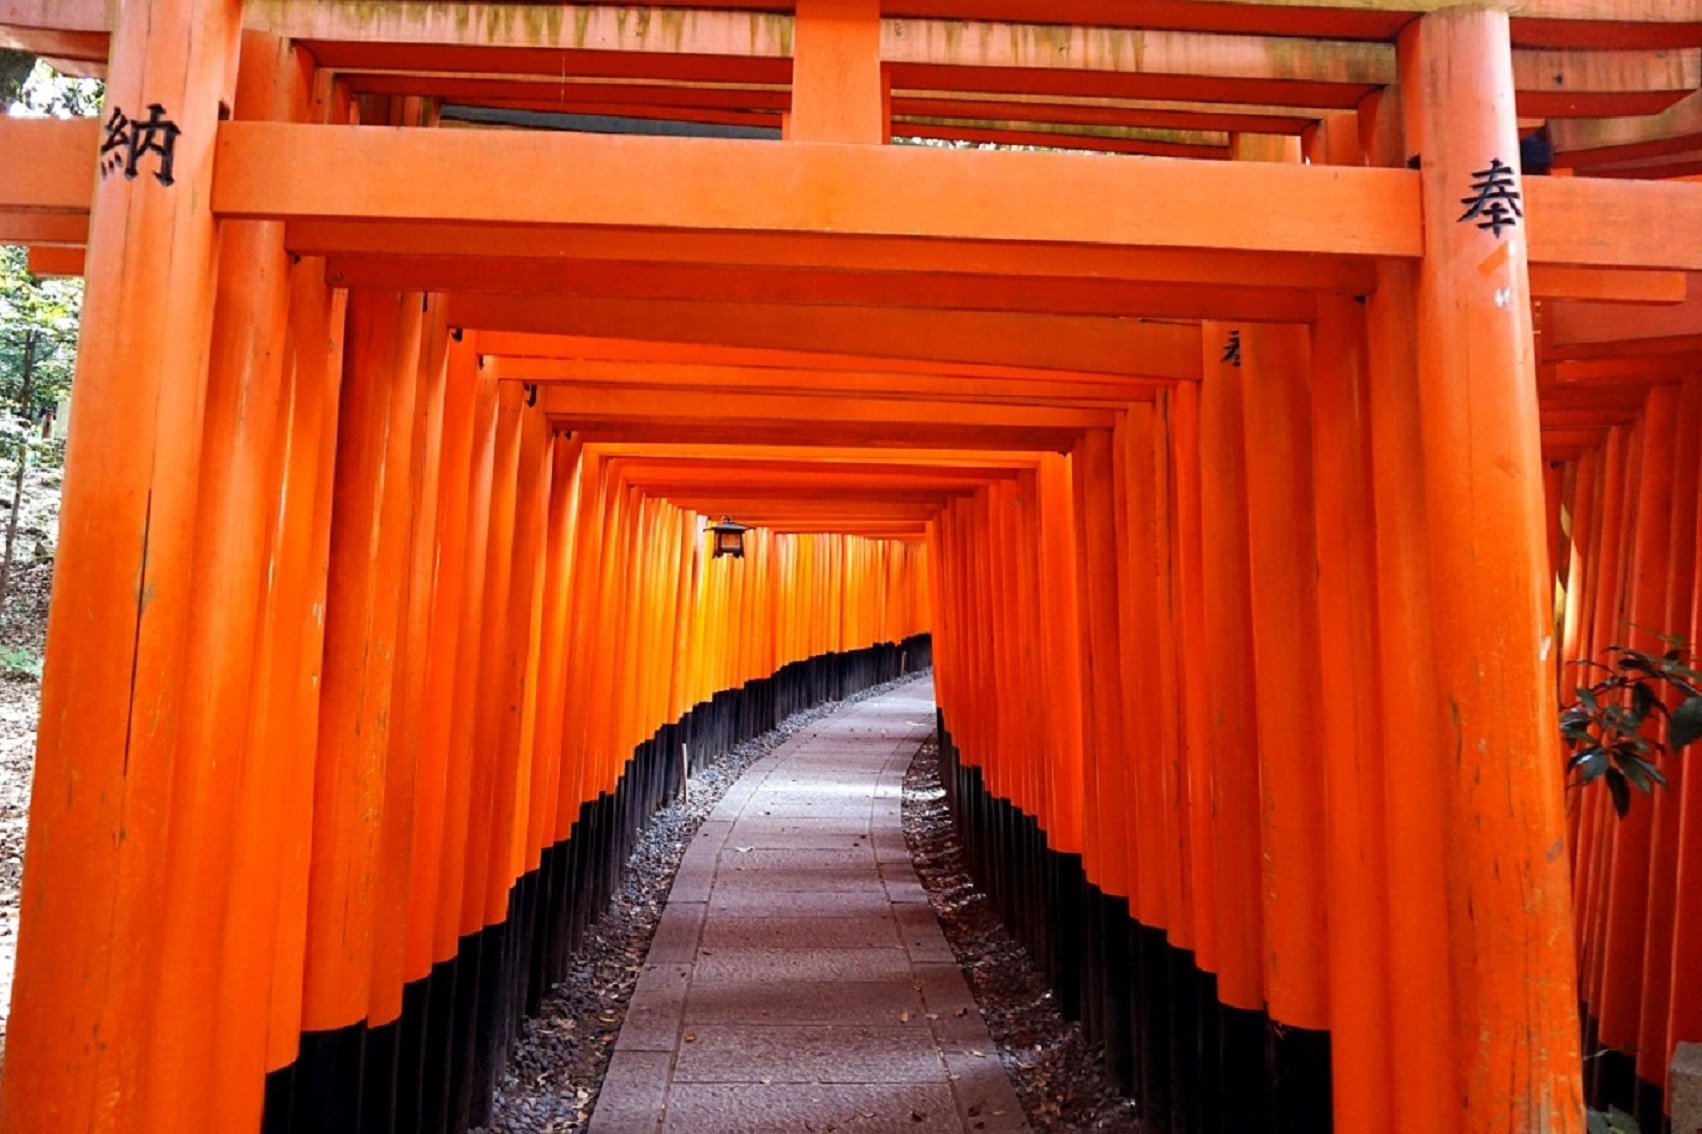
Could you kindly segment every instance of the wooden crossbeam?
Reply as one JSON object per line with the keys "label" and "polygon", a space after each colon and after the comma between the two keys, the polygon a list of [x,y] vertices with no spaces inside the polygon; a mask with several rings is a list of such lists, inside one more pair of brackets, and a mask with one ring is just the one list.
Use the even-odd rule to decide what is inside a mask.
{"label": "wooden crossbeam", "polygon": [[1069,244],[1038,245],[996,241],[954,242],[903,236],[864,236],[794,232],[655,231],[601,227],[501,226],[409,221],[297,221],[287,226],[286,245],[302,255],[364,254],[398,256],[530,258],[832,269],[838,271],[906,271],[1029,278],[1041,289],[1067,279],[1250,286],[1366,294],[1375,288],[1374,267],[1361,259],[1329,255]]}
{"label": "wooden crossbeam", "polygon": [[659,397],[654,391],[586,386],[544,388],[538,399],[546,414],[564,424],[585,420],[669,425],[720,422],[739,424],[832,424],[852,427],[872,424],[976,426],[1076,430],[1111,427],[1117,421],[1115,412],[1103,409],[915,399],[881,399],[873,397],[676,390]]}
{"label": "wooden crossbeam", "polygon": [[1688,276],[1685,272],[1585,269],[1554,265],[1533,265],[1530,271],[1531,294],[1540,298],[1558,298],[1592,300],[1605,303],[1662,305],[1682,302],[1689,293]]}
{"label": "wooden crossbeam", "polygon": [[[1265,35],[1210,34],[1162,27],[1128,28],[1104,20],[1068,21],[1049,13],[1041,23],[889,18],[882,21],[880,52],[896,78],[929,73],[911,67],[1044,70],[1183,77],[1211,81],[1210,99],[1236,98],[1236,91],[1277,95],[1252,99],[1283,105],[1307,86],[1345,88],[1318,105],[1351,107],[1366,90],[1394,81],[1394,52],[1388,44]],[[659,11],[653,16],[616,7],[470,3],[450,5],[399,0],[353,7],[296,0],[250,0],[245,12],[247,26],[308,42],[329,66],[359,65],[348,45],[430,45],[435,53],[445,45],[680,55],[790,58],[793,30],[788,15],[698,8],[688,16]],[[1618,59],[1612,51],[1564,51],[1550,48],[1515,52],[1515,80],[1525,114],[1653,113],[1697,86],[1702,59],[1695,50],[1644,51]],[[446,69],[441,58],[420,68]]]}
{"label": "wooden crossbeam", "polygon": [[[1415,15],[1453,5],[1455,0],[1154,0],[1133,6],[1119,0],[1003,0],[998,9],[1003,18],[1019,21],[1297,36],[1333,36],[1351,39],[1390,40]],[[1649,48],[1693,45],[1702,17],[1700,0],[1523,0],[1512,8],[1514,44],[1538,46]],[[76,31],[103,39],[109,24],[104,0],[0,0],[0,27]],[[314,0],[248,0],[244,13],[251,26],[270,26],[316,8],[335,9]],[[955,20],[972,19],[986,12],[985,0],[908,0],[903,9],[913,17]],[[705,0],[653,0],[659,23],[681,18],[669,9],[691,9],[692,19],[718,6]],[[471,9],[493,9],[500,5],[437,4],[445,24],[454,24]],[[401,4],[368,3],[361,9],[400,8]],[[722,8],[755,7],[748,3],[730,3]],[[332,25],[321,25],[321,34],[330,34]]]}
{"label": "wooden crossbeam", "polygon": [[46,58],[62,73],[74,75],[103,76],[109,47],[109,15],[104,0],[0,0],[0,47],[29,52]]}
{"label": "wooden crossbeam", "polygon": [[755,475],[748,471],[717,468],[714,476],[693,476],[681,471],[623,469],[623,479],[657,493],[700,493],[711,490],[750,495],[796,494],[808,498],[821,494],[852,493],[875,499],[946,499],[971,494],[989,482],[982,478],[953,480],[911,473],[880,476],[811,473],[803,470]]}
{"label": "wooden crossbeam", "polygon": [[1655,114],[1608,118],[1563,120],[1550,124],[1549,136],[1559,164],[1585,170],[1600,165],[1662,157],[1702,148],[1702,92],[1693,92],[1682,100]]}
{"label": "wooden crossbeam", "polygon": [[[88,237],[88,213],[42,213],[0,209],[0,244],[81,246],[86,244]],[[0,180],[0,193],[6,192],[5,180]]]}
{"label": "wooden crossbeam", "polygon": [[[1410,170],[1233,162],[1141,161],[1046,153],[931,150],[926,148],[491,132],[371,129],[231,122],[221,125],[214,206],[225,215],[293,220],[407,220],[836,233],[945,239],[1204,248],[1414,257],[1421,253],[1416,174]],[[1637,184],[1588,178],[1530,178],[1524,181],[1532,261],[1580,266],[1702,269],[1702,186],[1688,183]],[[304,177],[301,169],[338,169],[338,178]],[[479,177],[444,177],[451,168],[479,172]]]}
{"label": "wooden crossbeam", "polygon": [[914,397],[979,400],[988,399],[1013,403],[1125,405],[1149,400],[1168,383],[1149,379],[1111,379],[1057,373],[1039,378],[1012,378],[854,369],[845,370],[793,367],[758,367],[699,363],[490,358],[486,368],[499,379],[539,385],[568,383],[660,388],[673,387],[771,392],[812,391],[867,394],[883,397]]}
{"label": "wooden crossbeam", "polygon": [[327,262],[326,280],[335,286],[606,298],[685,300],[711,295],[726,301],[984,311],[1030,311],[1040,313],[1185,319],[1214,318],[1272,322],[1310,322],[1317,313],[1313,294],[1292,289],[1143,283],[1085,279],[1052,279],[916,272],[850,272],[840,269],[753,269],[706,265],[662,265],[612,260],[414,256],[335,256]]}
{"label": "wooden crossbeam", "polygon": [[[1368,90],[1393,81],[1393,53],[1387,42],[1403,22],[1373,0],[1362,0],[1368,10],[1313,11],[1297,22],[1291,6],[1168,1],[1132,19],[1113,5],[1091,2],[1077,20],[1049,5],[1034,8],[1030,21],[986,22],[970,4],[940,20],[926,3],[912,17],[883,20],[880,51],[898,80],[932,89],[1009,90],[1000,72],[1045,72],[1015,85],[1051,88],[1056,94],[1096,94],[1080,76],[1118,76],[1135,82],[1096,93],[1349,108]],[[373,67],[452,73],[614,74],[647,69],[682,77],[742,76],[786,80],[794,33],[791,15],[694,5],[691,11],[535,4],[388,2],[349,5],[300,0],[251,0],[245,6],[245,25],[305,43],[327,67]],[[1514,53],[1522,114],[1547,116],[1655,113],[1695,88],[1701,61],[1684,35],[1683,0],[1677,17],[1646,10],[1653,0],[1592,8],[1585,0],[1520,5],[1522,39],[1541,45]],[[97,66],[105,58],[105,5],[85,0],[7,0],[0,4],[0,26],[9,45]],[[1580,38],[1572,26],[1593,16],[1614,31],[1613,37]],[[1643,47],[1622,59],[1601,47]],[[1552,8],[1565,15],[1533,18],[1531,13]],[[613,70],[595,57],[618,57]],[[1410,11],[1427,10],[1430,4],[1415,0]],[[1068,71],[1079,81],[1058,81]]]}
{"label": "wooden crossbeam", "polygon": [[1675,353],[1702,344],[1702,288],[1698,288],[1695,298],[1671,305],[1638,309],[1633,316],[1617,305],[1582,302],[1556,302],[1546,306],[1543,315],[1543,350],[1546,358]]}
{"label": "wooden crossbeam", "polygon": [[82,218],[84,227],[96,175],[95,159],[100,137],[100,123],[91,117],[73,119],[0,117],[0,207],[6,211]]}
{"label": "wooden crossbeam", "polygon": [[886,449],[908,456],[917,448],[983,449],[989,451],[1070,452],[1081,438],[1082,430],[1066,428],[938,423],[847,423],[829,420],[814,422],[802,429],[798,422],[752,424],[733,421],[697,421],[686,423],[563,418],[557,423],[589,442],[634,444],[649,448],[690,443],[711,443],[734,446],[814,445],[836,449],[852,446],[873,450]]}
{"label": "wooden crossbeam", "polygon": [[[470,331],[485,362],[515,380],[517,360],[537,361],[540,374],[559,364],[616,363],[638,367],[708,367],[779,372],[783,382],[787,371],[821,373],[819,388],[830,388],[847,376],[899,375],[900,380],[923,386],[932,381],[966,380],[1015,383],[1030,386],[1044,382],[1046,389],[1062,389],[1066,383],[1095,384],[1114,391],[1113,400],[1134,399],[1141,390],[1171,384],[1171,380],[1128,375],[1085,374],[1008,364],[878,357],[858,352],[833,352],[670,342],[654,339],[486,331]],[[1183,341],[1192,344],[1191,331]]]}
{"label": "wooden crossbeam", "polygon": [[1198,325],[1012,312],[946,311],[704,301],[610,300],[453,294],[447,312],[453,326],[547,333],[575,332],[627,338],[752,347],[770,346],[820,352],[952,362],[1001,363],[1095,374],[1136,374],[1150,378],[1190,380],[1199,376],[1201,361]]}
{"label": "wooden crossbeam", "polygon": [[[1125,162],[1085,155],[643,137],[609,137],[504,131],[404,130],[229,122],[220,127],[213,206],[227,216],[297,220],[420,220],[799,232],[1405,256],[1420,253],[1416,175],[1410,170],[1166,161]],[[337,169],[336,178],[303,176],[307,169]],[[468,170],[469,177],[445,177],[445,170]]]}
{"label": "wooden crossbeam", "polygon": [[1702,184],[1633,182],[1588,178],[1531,177],[1523,181],[1528,220],[1529,258],[1534,263],[1607,267],[1641,267],[1702,270],[1702,231],[1695,227],[1702,219]]}
{"label": "wooden crossbeam", "polygon": [[1641,386],[1657,382],[1675,382],[1702,371],[1702,364],[1695,357],[1682,354],[1643,355],[1595,360],[1561,360],[1539,366],[1539,381],[1558,387],[1591,388],[1597,389],[1626,385]]}
{"label": "wooden crossbeam", "polygon": [[975,142],[1006,146],[1028,146],[1061,150],[1225,161],[1229,156],[1228,138],[1205,131],[1154,130],[1136,127],[1082,127],[1009,121],[894,116],[890,124],[895,136]]}
{"label": "wooden crossbeam", "polygon": [[880,521],[926,521],[934,518],[947,503],[946,499],[922,501],[842,498],[823,498],[818,500],[762,495],[752,496],[728,495],[714,492],[680,495],[651,491],[650,495],[663,496],[680,506],[708,515],[724,510],[745,517],[743,522],[750,523],[781,518],[825,521],[851,518]]}
{"label": "wooden crossbeam", "polygon": [[1314,125],[1327,112],[1325,108],[1276,109],[1264,105],[1083,96],[1050,96],[1017,92],[925,91],[895,88],[892,93],[893,116],[978,117],[1063,124],[1140,126],[1157,128],[1299,134]]}
{"label": "wooden crossbeam", "polygon": [[870,466],[968,470],[981,475],[1004,477],[1017,471],[1035,469],[1038,459],[1032,452],[1014,450],[1001,452],[981,446],[970,449],[918,446],[902,453],[853,446],[838,448],[793,443],[728,445],[697,440],[663,445],[602,441],[586,442],[586,452],[608,457],[637,458],[640,465],[658,461],[671,463],[696,462],[773,466],[804,465],[811,467]]}
{"label": "wooden crossbeam", "polygon": [[778,467],[717,463],[709,467],[702,464],[634,461],[622,463],[622,477],[628,482],[656,491],[685,492],[713,488],[734,491],[802,491],[941,492],[951,495],[973,492],[978,488],[1014,474],[995,476],[976,470],[933,470],[911,466],[817,467],[797,462]]}
{"label": "wooden crossbeam", "polygon": [[[942,152],[919,149],[480,132],[412,131],[225,123],[214,199],[228,214],[292,218],[291,243],[299,252],[404,250],[418,237],[432,254],[549,255],[882,268],[905,266],[1002,274],[1110,276],[1126,279],[1255,282],[1367,293],[1370,268],[1339,258],[1342,252],[1416,256],[1416,179],[1410,171],[1148,161],[1131,163],[1060,154]],[[1702,269],[1702,186],[1686,182],[1635,184],[1590,178],[1530,178],[1525,182],[1532,262],[1543,266]],[[20,155],[0,178],[0,234],[17,241],[68,244],[83,233],[98,123],[88,120],[0,120],[0,154]],[[444,179],[445,168],[483,169],[484,179]],[[337,179],[306,179],[300,170],[341,168]],[[1540,270],[1533,282],[1539,294],[1574,294],[1560,285],[1544,290]],[[551,196],[537,190],[551,181],[576,187]],[[1075,209],[1080,200],[1101,200],[1104,209]],[[733,191],[730,170],[750,170]],[[953,199],[979,203],[954,211]]]}

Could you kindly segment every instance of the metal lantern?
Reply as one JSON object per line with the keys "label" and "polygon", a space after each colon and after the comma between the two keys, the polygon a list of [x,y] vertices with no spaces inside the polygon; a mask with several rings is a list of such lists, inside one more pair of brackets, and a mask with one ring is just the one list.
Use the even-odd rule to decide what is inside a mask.
{"label": "metal lantern", "polygon": [[749,528],[736,522],[729,516],[725,516],[721,522],[710,526],[708,530],[713,533],[713,558],[719,558],[727,554],[739,559],[744,557],[744,534]]}

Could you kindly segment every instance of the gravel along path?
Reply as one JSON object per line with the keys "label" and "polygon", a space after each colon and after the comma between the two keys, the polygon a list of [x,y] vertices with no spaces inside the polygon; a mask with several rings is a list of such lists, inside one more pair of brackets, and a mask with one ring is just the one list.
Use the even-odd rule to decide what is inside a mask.
{"label": "gravel along path", "polygon": [[988,1027],[998,1045],[1000,1056],[1036,1134],[1140,1130],[1131,1102],[1119,1096],[1104,1073],[1102,1048],[1087,1042],[1078,1023],[1066,1021],[1054,1003],[1050,990],[1022,947],[1004,927],[988,897],[971,880],[941,785],[937,743],[930,740],[917,755],[904,782],[904,825],[913,863]]}

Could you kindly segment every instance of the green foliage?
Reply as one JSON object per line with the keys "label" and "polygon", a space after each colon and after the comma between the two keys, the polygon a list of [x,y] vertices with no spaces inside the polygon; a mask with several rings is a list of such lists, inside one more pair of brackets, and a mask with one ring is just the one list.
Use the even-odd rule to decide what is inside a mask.
{"label": "green foliage", "polygon": [[0,676],[8,678],[31,678],[39,680],[42,672],[42,660],[27,650],[9,646],[0,646]]}
{"label": "green foliage", "polygon": [[1591,1109],[1587,1114],[1587,1134],[1640,1134],[1640,1129],[1633,1116],[1615,1107],[1606,1112]]}
{"label": "green foliage", "polygon": [[[1660,656],[1618,644],[1603,650],[1606,662],[1584,660],[1572,663],[1603,674],[1594,684],[1576,689],[1577,700],[1562,708],[1559,721],[1561,737],[1570,752],[1566,768],[1579,787],[1601,779],[1607,784],[1617,813],[1624,817],[1631,804],[1633,787],[1646,795],[1667,782],[1656,762],[1662,755],[1676,756],[1702,736],[1702,674],[1688,666],[1683,639],[1659,635],[1668,650]],[[1666,721],[1664,742],[1653,726],[1661,717]],[[1676,707],[1668,708],[1667,700],[1677,700]]]}
{"label": "green foliage", "polygon": [[60,75],[45,63],[24,52],[0,50],[0,106],[8,114],[35,117],[93,116],[99,113],[104,95],[104,82],[92,79],[78,79]]}
{"label": "green foliage", "polygon": [[8,104],[18,99],[36,64],[36,58],[27,52],[0,48],[0,105]]}
{"label": "green foliage", "polygon": [[0,459],[53,460],[63,449],[41,436],[44,418],[69,391],[73,375],[82,297],[81,280],[36,278],[28,272],[26,250],[15,247],[0,247]]}

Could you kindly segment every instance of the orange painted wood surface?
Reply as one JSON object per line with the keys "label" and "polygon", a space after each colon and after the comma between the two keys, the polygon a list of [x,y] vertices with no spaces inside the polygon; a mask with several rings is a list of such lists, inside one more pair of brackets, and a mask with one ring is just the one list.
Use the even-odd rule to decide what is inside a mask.
{"label": "orange painted wood surface", "polygon": [[[1458,199],[1496,158],[1518,170],[1505,15],[1454,8],[1427,17],[1403,33],[1401,44],[1407,146],[1422,155],[1427,253],[1419,268],[1416,307],[1417,353],[1434,633],[1443,722],[1441,752],[1456,754],[1449,765],[1444,826],[1452,989],[1457,990],[1453,1061],[1469,1130],[1568,1131],[1578,1129],[1581,1092],[1555,713],[1548,659],[1554,648],[1550,594],[1545,594],[1540,445],[1523,229],[1493,232],[1461,217]],[[1464,122],[1451,108],[1467,89],[1480,112]],[[1485,1034],[1479,1020],[1524,1019],[1520,1026]]]}
{"label": "orange painted wood surface", "polygon": [[[16,1004],[0,1124],[23,1131],[252,1128],[267,1074],[292,1067],[305,1034],[396,1024],[407,989],[513,914],[517,895],[659,729],[719,695],[805,659],[933,633],[937,697],[960,759],[1110,903],[1207,975],[1227,1016],[1330,1034],[1337,1130],[1572,1131],[1581,1099],[1575,1008],[1658,1089],[1674,1044],[1702,1038],[1702,1004],[1684,964],[1702,941],[1702,780],[1671,761],[1671,787],[1620,821],[1597,792],[1562,793],[1552,716],[1579,659],[1648,629],[1702,635],[1696,565],[1702,409],[1690,275],[1702,270],[1702,201],[1686,170],[1698,59],[1692,0],[1539,0],[1514,16],[1421,3],[1022,2],[806,0],[789,12],[731,3],[637,19],[607,7],[250,4],[115,9],[110,105],[168,102],[181,124],[178,186],[91,174],[101,123],[0,121],[0,238],[31,242],[33,268],[89,275],[89,304],[47,676]],[[778,126],[784,139],[670,138],[438,125],[439,102],[669,124]],[[0,0],[0,38],[98,69],[110,16],[98,4]],[[1530,115],[1626,115],[1548,126],[1590,176],[1522,177],[1515,158]],[[1504,160],[1524,211],[1506,234],[1461,222],[1473,178]],[[1156,158],[885,144],[892,134],[1177,155]],[[702,526],[726,513],[753,525],[742,560],[710,558]]]}

